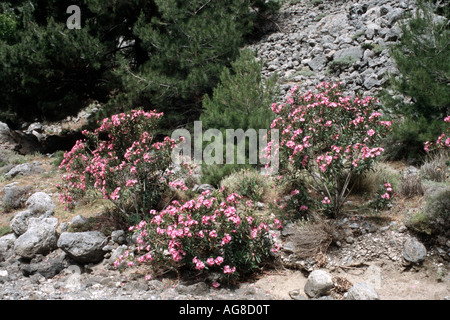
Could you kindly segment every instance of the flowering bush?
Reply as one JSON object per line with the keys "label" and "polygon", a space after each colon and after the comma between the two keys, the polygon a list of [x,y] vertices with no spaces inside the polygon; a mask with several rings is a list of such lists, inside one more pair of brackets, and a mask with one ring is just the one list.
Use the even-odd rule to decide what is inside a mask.
{"label": "flowering bush", "polygon": [[387,208],[390,208],[392,201],[395,195],[393,191],[392,186],[388,181],[384,181],[386,182],[380,186],[379,190],[376,195],[374,200],[370,203],[370,206],[374,208],[378,211],[379,210],[383,210]]}
{"label": "flowering bush", "polygon": [[[282,174],[286,173],[299,172],[307,174],[323,208],[328,214],[337,217],[346,198],[350,192],[349,183],[353,175],[362,173],[370,169],[378,156],[384,151],[380,144],[382,138],[388,132],[391,122],[382,120],[382,114],[377,111],[377,102],[375,98],[344,97],[341,92],[341,84],[330,84],[325,82],[317,85],[318,93],[313,93],[309,91],[302,96],[295,87],[291,90],[291,94],[284,103],[272,105],[272,110],[277,116],[271,125],[271,129],[279,129],[280,137],[280,161]],[[271,145],[266,149],[269,156],[273,147]]]}
{"label": "flowering bush", "polygon": [[[424,150],[427,152],[436,151],[434,150],[450,148],[450,126],[448,126],[446,132],[442,133],[434,143],[429,141],[426,141],[424,146]],[[450,123],[450,116],[448,116],[444,118],[444,122],[449,123]]]}
{"label": "flowering bush", "polygon": [[178,269],[182,267],[189,267],[200,271],[205,270],[215,270],[220,272],[226,280],[230,281],[240,276],[253,271],[259,267],[260,263],[270,258],[271,252],[278,250],[270,233],[270,228],[281,228],[281,222],[276,219],[269,220],[253,214],[253,203],[234,193],[223,199],[220,193],[214,197],[209,190],[204,192],[197,198],[181,203],[176,201],[160,212],[152,210],[150,221],[142,221],[129,229],[137,235],[137,251],[136,255],[127,252],[114,263],[116,267],[132,266],[136,263],[150,263]]}
{"label": "flowering bush", "polygon": [[61,191],[60,198],[68,208],[72,208],[76,200],[81,198],[89,191],[100,195],[105,199],[109,200],[126,215],[135,214],[141,216],[157,206],[164,192],[171,186],[175,188],[185,188],[181,180],[177,181],[173,170],[169,170],[171,163],[171,151],[177,142],[167,137],[163,141],[155,142],[154,136],[158,121],[162,117],[162,113],[134,110],[127,113],[122,113],[103,120],[99,128],[92,132],[83,130],[86,139],[78,141],[71,151],[64,154],[64,158],[60,165],[60,169],[64,169],[65,173],[62,178],[63,182],[59,187]]}

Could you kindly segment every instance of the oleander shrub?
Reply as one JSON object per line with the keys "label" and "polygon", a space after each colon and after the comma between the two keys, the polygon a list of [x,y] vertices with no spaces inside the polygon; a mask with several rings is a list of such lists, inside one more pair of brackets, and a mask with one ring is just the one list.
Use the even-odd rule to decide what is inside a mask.
{"label": "oleander shrub", "polygon": [[281,222],[277,219],[254,214],[254,204],[235,193],[231,194],[226,197],[219,192],[212,193],[208,190],[195,199],[183,202],[174,201],[168,207],[161,211],[151,210],[150,219],[142,221],[129,229],[137,238],[137,252],[125,252],[115,263],[116,268],[124,268],[139,264],[147,264],[157,270],[169,268],[177,270],[190,269],[201,273],[212,272],[220,272],[223,282],[232,282],[240,277],[257,271],[263,263],[268,263],[273,259],[272,252],[279,250],[269,230],[281,228]]}
{"label": "oleander shrub", "polygon": [[172,150],[177,142],[166,136],[162,141],[155,141],[155,134],[159,120],[163,115],[154,111],[146,112],[139,110],[133,110],[129,112],[114,115],[110,118],[105,118],[93,132],[82,131],[86,138],[77,142],[71,151],[65,153],[60,168],[65,170],[62,180],[62,184],[58,186],[61,192],[59,197],[68,209],[73,208],[77,201],[88,193],[92,196],[110,200],[123,215],[145,216],[152,209],[157,209],[165,193],[170,192],[170,187],[175,188],[186,189],[183,180],[177,178],[172,166]]}
{"label": "oleander shrub", "polygon": [[[361,174],[371,169],[375,164],[377,159],[384,150],[381,146],[381,142],[391,126],[391,121],[384,120],[376,99],[371,97],[362,98],[358,97],[343,96],[341,84],[332,84],[324,82],[316,86],[317,93],[310,91],[302,94],[294,87],[285,103],[273,103],[272,110],[277,115],[270,128],[279,130],[280,140],[279,146],[280,162],[280,175],[303,174],[310,182],[309,187],[313,190],[315,202],[319,204],[323,212],[333,217],[338,217],[345,200],[351,192],[349,185],[353,176]],[[270,144],[266,149],[268,158],[276,154],[271,150],[276,147]]]}

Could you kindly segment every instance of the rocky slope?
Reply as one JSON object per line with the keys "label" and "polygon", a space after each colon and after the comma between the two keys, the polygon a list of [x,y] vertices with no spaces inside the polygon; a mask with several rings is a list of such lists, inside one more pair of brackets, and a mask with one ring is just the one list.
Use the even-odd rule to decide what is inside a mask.
{"label": "rocky slope", "polygon": [[281,77],[280,83],[284,93],[288,93],[288,88],[294,84],[305,90],[311,89],[320,82],[325,81],[334,82],[341,81],[346,84],[349,93],[360,92],[374,97],[380,91],[388,73],[396,74],[397,70],[388,53],[388,46],[401,38],[401,30],[398,25],[398,21],[408,12],[414,9],[414,0],[396,1],[382,0],[338,1],[288,1],[282,8],[277,26],[277,31],[266,36],[261,41],[250,46],[267,64],[263,72],[267,77],[275,72]]}

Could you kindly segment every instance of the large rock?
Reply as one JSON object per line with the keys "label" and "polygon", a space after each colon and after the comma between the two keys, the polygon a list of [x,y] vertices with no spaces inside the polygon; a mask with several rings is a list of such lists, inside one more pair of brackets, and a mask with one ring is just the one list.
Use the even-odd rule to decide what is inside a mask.
{"label": "large rock", "polygon": [[63,251],[58,249],[52,252],[48,255],[42,258],[41,257],[37,257],[28,264],[24,264],[21,269],[23,275],[28,277],[37,274],[41,275],[48,279],[53,277],[58,274],[63,270],[68,267],[68,263],[66,260],[66,255]]}
{"label": "large rock", "polygon": [[105,251],[102,250],[107,243],[107,239],[100,231],[89,231],[87,232],[72,233],[66,232],[62,233],[57,243],[58,247],[64,251],[74,260],[81,263],[96,263],[101,261],[105,255]]}
{"label": "large rock", "polygon": [[48,254],[57,247],[57,238],[58,240],[57,231],[58,219],[54,218],[29,218],[27,231],[20,236],[14,243],[14,252],[18,255],[25,258],[31,259],[37,254]]}
{"label": "large rock", "polygon": [[36,192],[27,200],[25,204],[28,210],[32,211],[34,213],[39,214],[43,214],[52,215],[56,206],[54,202],[51,197],[47,194],[43,192]]}
{"label": "large rock", "polygon": [[16,214],[10,223],[10,227],[13,232],[18,236],[19,236],[26,232],[28,228],[28,222],[30,218],[41,217],[50,217],[53,215],[54,209],[56,206],[55,204],[49,195],[43,192],[37,192],[32,195],[25,203],[27,210],[22,211]]}
{"label": "large rock", "polygon": [[19,236],[23,234],[27,231],[28,227],[28,223],[29,219],[37,216],[35,213],[29,210],[25,210],[17,213],[15,215],[11,221],[10,224],[10,228],[14,233],[15,235]]}
{"label": "large rock", "polygon": [[311,272],[308,278],[304,288],[305,293],[311,298],[317,298],[325,295],[334,287],[334,283],[333,283],[331,274],[325,271],[321,270],[316,270]]}
{"label": "large rock", "polygon": [[327,58],[323,55],[318,55],[308,62],[308,66],[314,71],[319,71],[323,69],[327,64]]}
{"label": "large rock", "polygon": [[333,36],[337,36],[341,35],[343,30],[349,27],[348,18],[346,13],[339,13],[337,14],[332,14],[328,15],[322,19],[315,26],[315,31],[321,34],[329,34]]}
{"label": "large rock", "polygon": [[366,283],[360,282],[354,284],[344,296],[346,300],[379,300],[379,297],[377,293],[374,288],[370,285]]}
{"label": "large rock", "polygon": [[407,240],[404,244],[404,249],[403,256],[406,261],[417,264],[423,262],[426,257],[427,252],[425,246],[415,238],[412,238]]}
{"label": "large rock", "polygon": [[14,242],[15,242],[17,238],[15,234],[9,234],[2,237],[0,237],[0,262],[4,261],[11,257],[13,254]]}
{"label": "large rock", "polygon": [[346,58],[350,58],[356,60],[361,60],[363,56],[364,50],[359,46],[354,46],[352,47],[346,48],[339,50],[334,53],[333,58],[335,60],[340,60]]}
{"label": "large rock", "polygon": [[32,188],[28,186],[18,186],[18,182],[15,182],[4,186],[3,191],[4,195],[2,201],[3,199],[3,207],[9,209],[17,209],[23,206],[27,198],[27,194]]}

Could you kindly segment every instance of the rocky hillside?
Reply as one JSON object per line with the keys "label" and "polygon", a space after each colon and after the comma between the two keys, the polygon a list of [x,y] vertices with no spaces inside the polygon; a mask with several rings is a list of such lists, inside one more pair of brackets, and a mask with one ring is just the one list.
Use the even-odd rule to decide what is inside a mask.
{"label": "rocky hillside", "polygon": [[[118,256],[135,247],[133,240],[127,237],[124,231],[100,214],[104,211],[102,202],[86,200],[72,213],[65,212],[59,203],[56,187],[59,173],[50,155],[12,156],[5,149],[20,151],[51,133],[74,128],[86,119],[87,114],[83,114],[62,124],[46,125],[30,124],[25,132],[11,131],[6,125],[0,124],[1,172],[0,251],[0,299],[144,299],[148,300],[169,299],[372,299],[450,299],[449,275],[450,240],[444,239],[429,244],[418,238],[412,230],[405,225],[405,217],[423,207],[426,199],[440,188],[448,188],[448,184],[432,184],[420,195],[409,198],[400,198],[386,215],[376,216],[352,214],[352,209],[363,197],[357,197],[348,202],[349,213],[336,222],[339,237],[308,238],[302,230],[311,231],[306,235],[319,234],[323,229],[303,229],[302,224],[288,224],[278,235],[280,248],[278,269],[268,269],[256,278],[232,288],[214,288],[210,285],[215,275],[195,281],[168,274],[160,278],[148,279],[144,270],[137,268],[121,273],[112,266]],[[402,37],[397,21],[407,12],[413,9],[413,1],[366,0],[362,1],[291,1],[285,1],[278,18],[274,22],[276,30],[251,46],[266,63],[264,75],[279,74],[283,97],[294,84],[305,90],[311,89],[320,81],[344,81],[352,93],[356,91],[374,96],[381,90],[388,73],[395,73],[396,69],[388,54],[387,46]],[[419,169],[397,163],[388,165],[398,179],[406,174],[418,175]],[[107,235],[97,231],[67,232],[87,229],[94,222],[110,229]],[[305,255],[305,242],[313,249]]]}
{"label": "rocky hillside", "polygon": [[304,89],[312,89],[318,83],[324,81],[334,82],[343,81],[347,86],[348,91],[352,93],[358,91],[367,95],[375,96],[380,91],[388,73],[396,74],[396,69],[388,54],[388,46],[401,38],[401,31],[397,22],[406,13],[414,9],[414,0],[398,1],[375,0],[353,1],[338,1],[287,1],[282,8],[277,26],[277,30],[251,46],[267,64],[263,74],[268,76],[275,72],[280,76],[280,83],[283,89],[283,93],[287,93],[289,86],[294,84]]}

